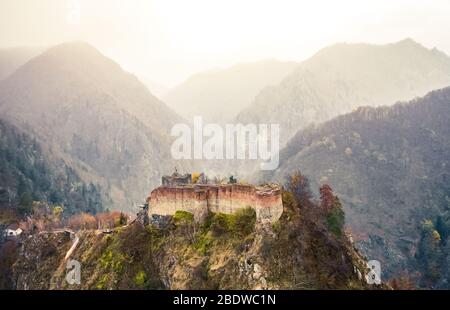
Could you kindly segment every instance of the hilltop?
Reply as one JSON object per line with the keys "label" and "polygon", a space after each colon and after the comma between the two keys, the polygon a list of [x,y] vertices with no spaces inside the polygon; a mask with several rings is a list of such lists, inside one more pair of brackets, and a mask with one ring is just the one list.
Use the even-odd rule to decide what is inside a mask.
{"label": "hilltop", "polygon": [[340,43],[324,48],[297,66],[295,70],[277,85],[266,88],[259,93],[251,104],[237,115],[236,121],[244,123],[278,123],[281,127],[281,145],[283,145],[301,129],[306,127],[313,123],[320,123],[342,114],[348,113],[361,106],[373,106],[392,105],[398,101],[410,100],[436,89],[450,86],[450,58],[444,53],[436,49],[428,49],[409,38],[392,44],[381,45]]}
{"label": "hilltop", "polygon": [[77,231],[77,246],[69,258],[81,262],[81,285],[71,286],[65,281],[66,265],[64,258],[73,242],[67,233],[61,232],[35,234],[25,240],[20,250],[21,254],[13,266],[14,288],[19,289],[219,289],[342,289],[386,288],[386,285],[368,285],[364,277],[367,271],[367,264],[364,259],[355,249],[343,228],[343,215],[339,200],[330,189],[323,189],[324,194],[320,202],[314,202],[307,194],[310,190],[304,177],[297,173],[292,176],[283,193],[283,214],[275,223],[263,223],[257,219],[255,209],[244,208],[232,214],[210,213],[200,222],[194,220],[194,215],[186,211],[178,211],[171,215],[151,219],[150,225],[146,226],[137,221],[106,233],[87,229]]}

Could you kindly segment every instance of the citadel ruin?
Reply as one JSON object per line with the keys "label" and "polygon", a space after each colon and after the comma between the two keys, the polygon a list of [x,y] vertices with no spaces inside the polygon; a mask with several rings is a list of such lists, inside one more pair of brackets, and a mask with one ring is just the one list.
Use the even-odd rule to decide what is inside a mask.
{"label": "citadel ruin", "polygon": [[161,186],[153,190],[147,200],[149,207],[149,215],[174,215],[176,211],[186,211],[192,213],[195,219],[199,220],[205,217],[209,212],[231,214],[235,213],[237,210],[249,207],[253,208],[256,212],[257,220],[261,222],[273,222],[279,219],[283,211],[281,193],[281,189],[278,185],[272,184],[268,184],[257,186],[246,184],[241,184],[234,182],[232,176],[229,183],[212,184],[208,182],[203,174],[194,182],[191,174],[180,174],[176,172],[170,176],[163,176]]}

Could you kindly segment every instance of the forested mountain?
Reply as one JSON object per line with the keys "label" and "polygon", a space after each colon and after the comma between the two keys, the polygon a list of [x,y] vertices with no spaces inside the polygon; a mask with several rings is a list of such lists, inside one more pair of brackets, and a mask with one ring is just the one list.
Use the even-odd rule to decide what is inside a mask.
{"label": "forested mountain", "polygon": [[246,63],[238,64],[226,69],[216,69],[195,74],[178,86],[168,92],[164,97],[165,102],[184,117],[192,122],[193,116],[200,115],[207,121],[212,122],[230,122],[241,110],[250,105],[256,95],[263,89],[268,86],[278,84],[284,78],[291,73],[298,64],[294,62],[282,62],[274,60],[264,60],[253,63]]}
{"label": "forested mountain", "polygon": [[155,97],[132,75],[122,70],[118,64],[100,54],[94,47],[82,42],[74,42],[56,46],[29,61],[0,84],[0,115],[18,127],[35,135],[50,149],[57,158],[61,158],[87,182],[98,183],[121,209],[125,209],[133,203],[139,202],[154,185],[159,184],[160,175],[172,169],[174,165],[170,163],[170,139],[168,135],[172,124],[180,119],[177,115]]}
{"label": "forested mountain", "polygon": [[[338,44],[323,50],[299,65],[272,61],[236,66],[227,70],[210,72],[194,76],[170,94],[172,103],[184,116],[203,115],[205,120],[228,121],[260,91],[252,104],[235,118],[242,123],[280,123],[282,149],[279,169],[257,175],[260,181],[284,183],[285,178],[299,169],[310,178],[314,189],[325,183],[331,185],[343,203],[346,215],[346,225],[353,235],[359,248],[368,258],[381,260],[384,279],[409,274],[421,287],[450,288],[450,241],[450,88],[434,91],[419,99],[412,99],[433,89],[450,85],[450,58],[435,49],[429,50],[409,39],[391,45]],[[185,121],[147,90],[139,80],[86,43],[76,42],[55,46],[26,62],[0,83],[0,207],[13,208],[24,214],[29,212],[33,199],[53,205],[63,205],[66,213],[95,212],[106,208],[126,210],[143,201],[150,191],[160,183],[160,178],[177,167],[180,171],[214,171],[223,176],[244,175],[256,166],[236,161],[174,161],[170,153],[173,138],[169,134],[173,124]],[[176,220],[166,232],[175,241],[185,231],[195,235],[181,245],[200,261],[222,259],[205,252],[196,253],[195,244],[204,242],[203,237],[214,234],[213,227],[182,223],[178,232]],[[195,272],[206,272],[200,264],[194,269],[186,268],[186,278],[196,282],[179,282],[180,287],[197,288],[228,287],[211,271],[211,282],[204,281]],[[327,287],[319,278],[324,274],[311,264],[309,268],[314,277],[305,282],[295,277],[307,277],[301,269],[292,279],[282,267],[279,275],[307,287]],[[356,275],[347,273],[354,264],[348,256],[345,273],[334,267],[330,277],[342,277],[333,287],[351,287]],[[350,245],[324,235],[320,239],[325,250],[327,244],[334,244],[333,262],[337,262],[336,254],[344,253]],[[287,256],[286,264],[320,255],[308,245],[303,252]],[[298,218],[291,230],[280,231],[274,246],[289,239],[294,230],[300,227],[303,219]],[[312,244],[317,233],[329,228],[326,215],[320,227],[307,222]],[[267,266],[273,258],[261,245],[252,243]],[[155,250],[162,264],[166,264],[165,249],[177,251],[171,243]],[[158,287],[172,287],[162,281],[175,275],[163,268],[165,274],[156,276]],[[246,237],[265,239],[262,232],[254,228]],[[137,231],[144,240],[156,238],[152,232]],[[222,253],[221,243],[209,240],[216,247],[214,253]],[[260,285],[244,279],[245,288]],[[129,235],[116,236],[118,244]],[[232,275],[233,267],[221,266]],[[401,98],[411,102],[392,104]],[[195,234],[206,227],[205,236]],[[96,242],[86,233],[86,242]],[[147,274],[156,271],[142,266]],[[284,287],[282,282],[273,282],[276,287]],[[281,223],[290,226],[290,217]],[[323,205],[310,200],[307,205]],[[266,86],[283,80],[277,86]],[[225,235],[231,241],[236,235]],[[238,262],[242,257],[233,252]],[[115,288],[113,279],[108,283]],[[94,264],[98,256],[88,263]]]}
{"label": "forested mountain", "polygon": [[37,140],[22,132],[18,128],[0,119],[0,209],[13,208],[21,215],[30,214],[33,200],[50,204],[63,206],[65,215],[81,212],[95,213],[103,209],[102,200],[100,196],[100,190],[97,185],[84,183],[72,168],[68,166],[61,160],[55,160],[46,154]]}
{"label": "forested mountain", "polygon": [[361,250],[370,258],[381,260],[386,277],[399,275],[404,271],[421,273],[420,283],[427,287],[449,287],[448,263],[450,255],[448,238],[450,221],[450,87],[430,93],[422,98],[406,103],[399,103],[391,107],[362,107],[351,113],[341,116],[317,126],[312,126],[298,132],[281,152],[280,169],[263,176],[268,180],[281,180],[294,169],[299,169],[312,180],[313,184],[329,183],[344,203],[348,228],[354,233]]}
{"label": "forested mountain", "polygon": [[301,63],[296,70],[283,80],[279,85],[268,87],[259,93],[251,105],[237,116],[237,121],[244,123],[278,123],[281,127],[281,144],[285,143],[300,129],[305,127],[314,122],[322,122],[341,114],[350,112],[360,106],[372,106],[391,105],[400,100],[409,100],[423,95],[432,90],[450,86],[450,57],[436,49],[428,49],[409,39],[394,44],[382,45],[356,44],[337,44],[323,49],[309,59]]}

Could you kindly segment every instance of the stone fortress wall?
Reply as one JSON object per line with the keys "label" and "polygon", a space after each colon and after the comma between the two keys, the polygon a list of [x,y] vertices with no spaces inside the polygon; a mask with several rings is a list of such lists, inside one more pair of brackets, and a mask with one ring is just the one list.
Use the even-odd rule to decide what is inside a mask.
{"label": "stone fortress wall", "polygon": [[[163,185],[153,190],[148,198],[149,208],[149,215],[173,215],[177,211],[186,211],[192,213],[197,220],[203,218],[209,211],[217,213],[231,214],[240,209],[248,207],[255,209],[257,216],[257,220],[264,222],[273,222],[279,219],[283,211],[283,209],[280,186],[274,185],[269,185],[257,186],[242,184],[193,184],[185,181],[187,175],[179,175],[175,174],[171,177],[176,181],[170,182],[170,177],[163,177]],[[177,178],[182,179],[183,182],[177,183]]]}

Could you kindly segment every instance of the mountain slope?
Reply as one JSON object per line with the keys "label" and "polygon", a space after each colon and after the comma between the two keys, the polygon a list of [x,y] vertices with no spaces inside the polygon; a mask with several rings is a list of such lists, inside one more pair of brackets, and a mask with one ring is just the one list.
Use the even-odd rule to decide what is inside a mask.
{"label": "mountain slope", "polygon": [[[429,219],[441,234],[440,246],[444,247],[449,226],[450,176],[450,87],[442,90],[432,92],[423,98],[407,103],[400,103],[390,107],[372,108],[368,107],[360,108],[355,112],[338,117],[321,125],[313,126],[298,132],[281,152],[279,169],[262,177],[268,179],[281,180],[294,169],[299,169],[312,180],[313,184],[329,183],[344,202],[348,225],[360,241],[360,247],[369,258],[382,261],[386,275],[397,275],[403,270],[410,272],[420,270],[425,277],[427,273],[420,269],[420,255],[417,248],[420,244],[423,221]],[[442,273],[444,278],[449,276]]]}
{"label": "mountain slope", "polygon": [[169,89],[166,87],[165,86],[153,81],[152,79],[145,76],[139,76],[139,78],[142,82],[149,90],[152,94],[153,94],[158,98],[162,98],[168,93]]}
{"label": "mountain slope", "polygon": [[160,174],[174,167],[170,162],[170,138],[168,134],[172,124],[180,119],[177,115],[150,93],[134,76],[123,71],[118,64],[100,54],[96,49],[86,43],[77,42],[63,44],[50,49],[27,63],[0,84],[0,115],[17,126],[34,134],[56,154],[74,168],[85,180],[100,183],[121,207],[125,208],[145,195],[159,180]]}
{"label": "mountain slope", "polygon": [[40,201],[64,206],[64,214],[68,215],[79,212],[87,212],[94,213],[102,210],[99,188],[93,184],[85,184],[73,170],[62,161],[47,157],[38,141],[25,134],[7,122],[0,120],[0,209],[14,209],[23,214],[30,214],[32,201]]}
{"label": "mountain slope", "polygon": [[401,100],[409,100],[423,95],[432,90],[442,88],[450,85],[450,57],[435,49],[429,50],[408,38],[398,43],[378,46],[365,44],[337,44],[323,49],[309,59],[300,64],[297,69],[277,86],[268,87],[259,93],[252,104],[238,115],[237,121],[245,123],[279,123],[281,127],[281,144],[285,143],[300,129],[305,127],[313,122],[322,122],[343,113],[347,113],[360,106],[372,106],[389,105]]}
{"label": "mountain slope", "polygon": [[231,121],[237,114],[241,110],[250,104],[258,92],[267,86],[277,84],[285,77],[292,72],[297,64],[292,62],[281,62],[274,60],[265,60],[260,62],[239,64],[226,69],[220,69],[195,74],[180,85],[169,91],[164,98],[165,102],[187,119],[192,121],[193,116],[198,115],[202,116],[205,120],[215,122],[222,122]]}
{"label": "mountain slope", "polygon": [[0,81],[6,78],[22,65],[24,64],[32,58],[42,53],[46,49],[41,48],[17,47],[19,48],[14,48],[0,49]]}
{"label": "mountain slope", "polygon": [[311,203],[301,205],[292,193],[285,192],[283,196],[284,213],[277,223],[266,225],[256,222],[256,212],[248,207],[235,214],[209,214],[203,222],[198,223],[193,220],[193,214],[182,212],[160,219],[159,225],[144,227],[137,223],[114,230],[110,235],[99,234],[91,230],[78,231],[79,242],[71,257],[81,263],[81,284],[74,286],[68,285],[64,278],[67,272],[64,256],[71,244],[69,236],[60,233],[31,235],[24,243],[19,256],[13,267],[14,288],[19,289],[216,289],[374,289],[386,288],[386,285],[374,286],[366,284],[362,275],[366,272],[367,264],[356,251],[346,236],[332,233],[317,212],[318,206]]}

